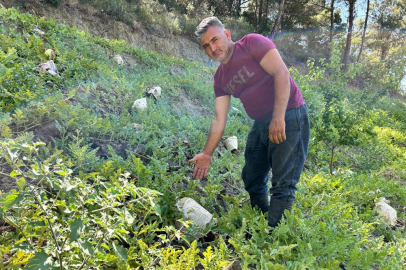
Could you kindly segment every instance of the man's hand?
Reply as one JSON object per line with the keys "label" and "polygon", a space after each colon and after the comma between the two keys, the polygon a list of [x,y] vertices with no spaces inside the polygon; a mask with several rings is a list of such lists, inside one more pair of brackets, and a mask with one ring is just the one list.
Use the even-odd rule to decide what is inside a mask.
{"label": "man's hand", "polygon": [[203,153],[200,153],[190,160],[188,161],[191,162],[196,162],[196,163],[193,174],[193,178],[201,180],[202,178],[207,176],[209,167],[211,162],[211,156],[207,154]]}
{"label": "man's hand", "polygon": [[281,119],[273,118],[270,123],[269,126],[269,138],[272,143],[276,143],[277,144],[281,143],[286,140],[285,127],[285,122],[283,118]]}

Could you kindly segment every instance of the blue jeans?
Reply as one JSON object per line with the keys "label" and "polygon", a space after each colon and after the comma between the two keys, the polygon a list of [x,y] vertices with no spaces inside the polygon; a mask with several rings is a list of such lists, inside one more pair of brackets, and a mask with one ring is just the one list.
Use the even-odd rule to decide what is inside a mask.
{"label": "blue jeans", "polygon": [[309,141],[310,127],[307,107],[305,103],[302,107],[286,110],[285,116],[285,124],[286,140],[279,144],[272,143],[269,139],[269,124],[273,117],[271,117],[263,121],[255,121],[248,136],[245,153],[245,164],[242,173],[242,178],[244,182],[245,188],[250,194],[268,194],[268,173],[272,168],[272,175],[270,192],[274,198],[289,202],[293,202],[295,198],[296,185],[299,180],[307,154]]}

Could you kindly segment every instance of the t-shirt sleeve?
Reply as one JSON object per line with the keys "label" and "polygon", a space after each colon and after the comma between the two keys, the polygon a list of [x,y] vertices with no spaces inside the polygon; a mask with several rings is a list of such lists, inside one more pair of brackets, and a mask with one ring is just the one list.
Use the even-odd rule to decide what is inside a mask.
{"label": "t-shirt sleeve", "polygon": [[230,95],[230,94],[222,90],[220,84],[219,80],[219,76],[218,71],[217,71],[214,76],[213,88],[214,90],[215,96],[216,98],[221,96]]}
{"label": "t-shirt sleeve", "polygon": [[249,34],[245,36],[244,41],[245,45],[244,48],[246,48],[247,52],[259,63],[268,51],[272,49],[276,48],[275,44],[268,38],[258,34]]}

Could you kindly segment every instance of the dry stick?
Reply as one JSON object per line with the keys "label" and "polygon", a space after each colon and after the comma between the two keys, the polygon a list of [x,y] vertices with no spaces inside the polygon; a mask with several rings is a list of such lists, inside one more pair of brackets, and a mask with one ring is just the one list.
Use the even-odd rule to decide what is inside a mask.
{"label": "dry stick", "polygon": [[21,133],[26,132],[31,129],[35,127],[39,126],[39,124],[35,124],[31,125],[27,127],[23,130],[15,132],[12,132],[13,136],[14,135]]}
{"label": "dry stick", "polygon": [[[61,253],[61,251],[57,241],[56,235],[49,219],[50,218],[46,218],[48,225],[52,233],[55,244],[57,248],[58,257],[60,264],[60,269],[62,270],[63,268]],[[30,187],[35,199],[38,203],[45,214],[47,214],[47,213],[43,205],[39,199],[38,200],[37,194],[33,187],[31,185]]]}
{"label": "dry stick", "polygon": [[5,177],[14,178],[12,177],[8,174],[6,174],[2,172],[0,172],[0,175],[7,176]]}

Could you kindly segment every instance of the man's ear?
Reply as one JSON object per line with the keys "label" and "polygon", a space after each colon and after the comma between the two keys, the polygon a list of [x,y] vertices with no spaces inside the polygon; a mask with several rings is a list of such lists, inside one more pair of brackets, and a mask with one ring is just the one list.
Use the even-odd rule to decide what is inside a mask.
{"label": "man's ear", "polygon": [[229,29],[225,29],[225,31],[224,32],[227,37],[228,40],[231,40],[231,33]]}

